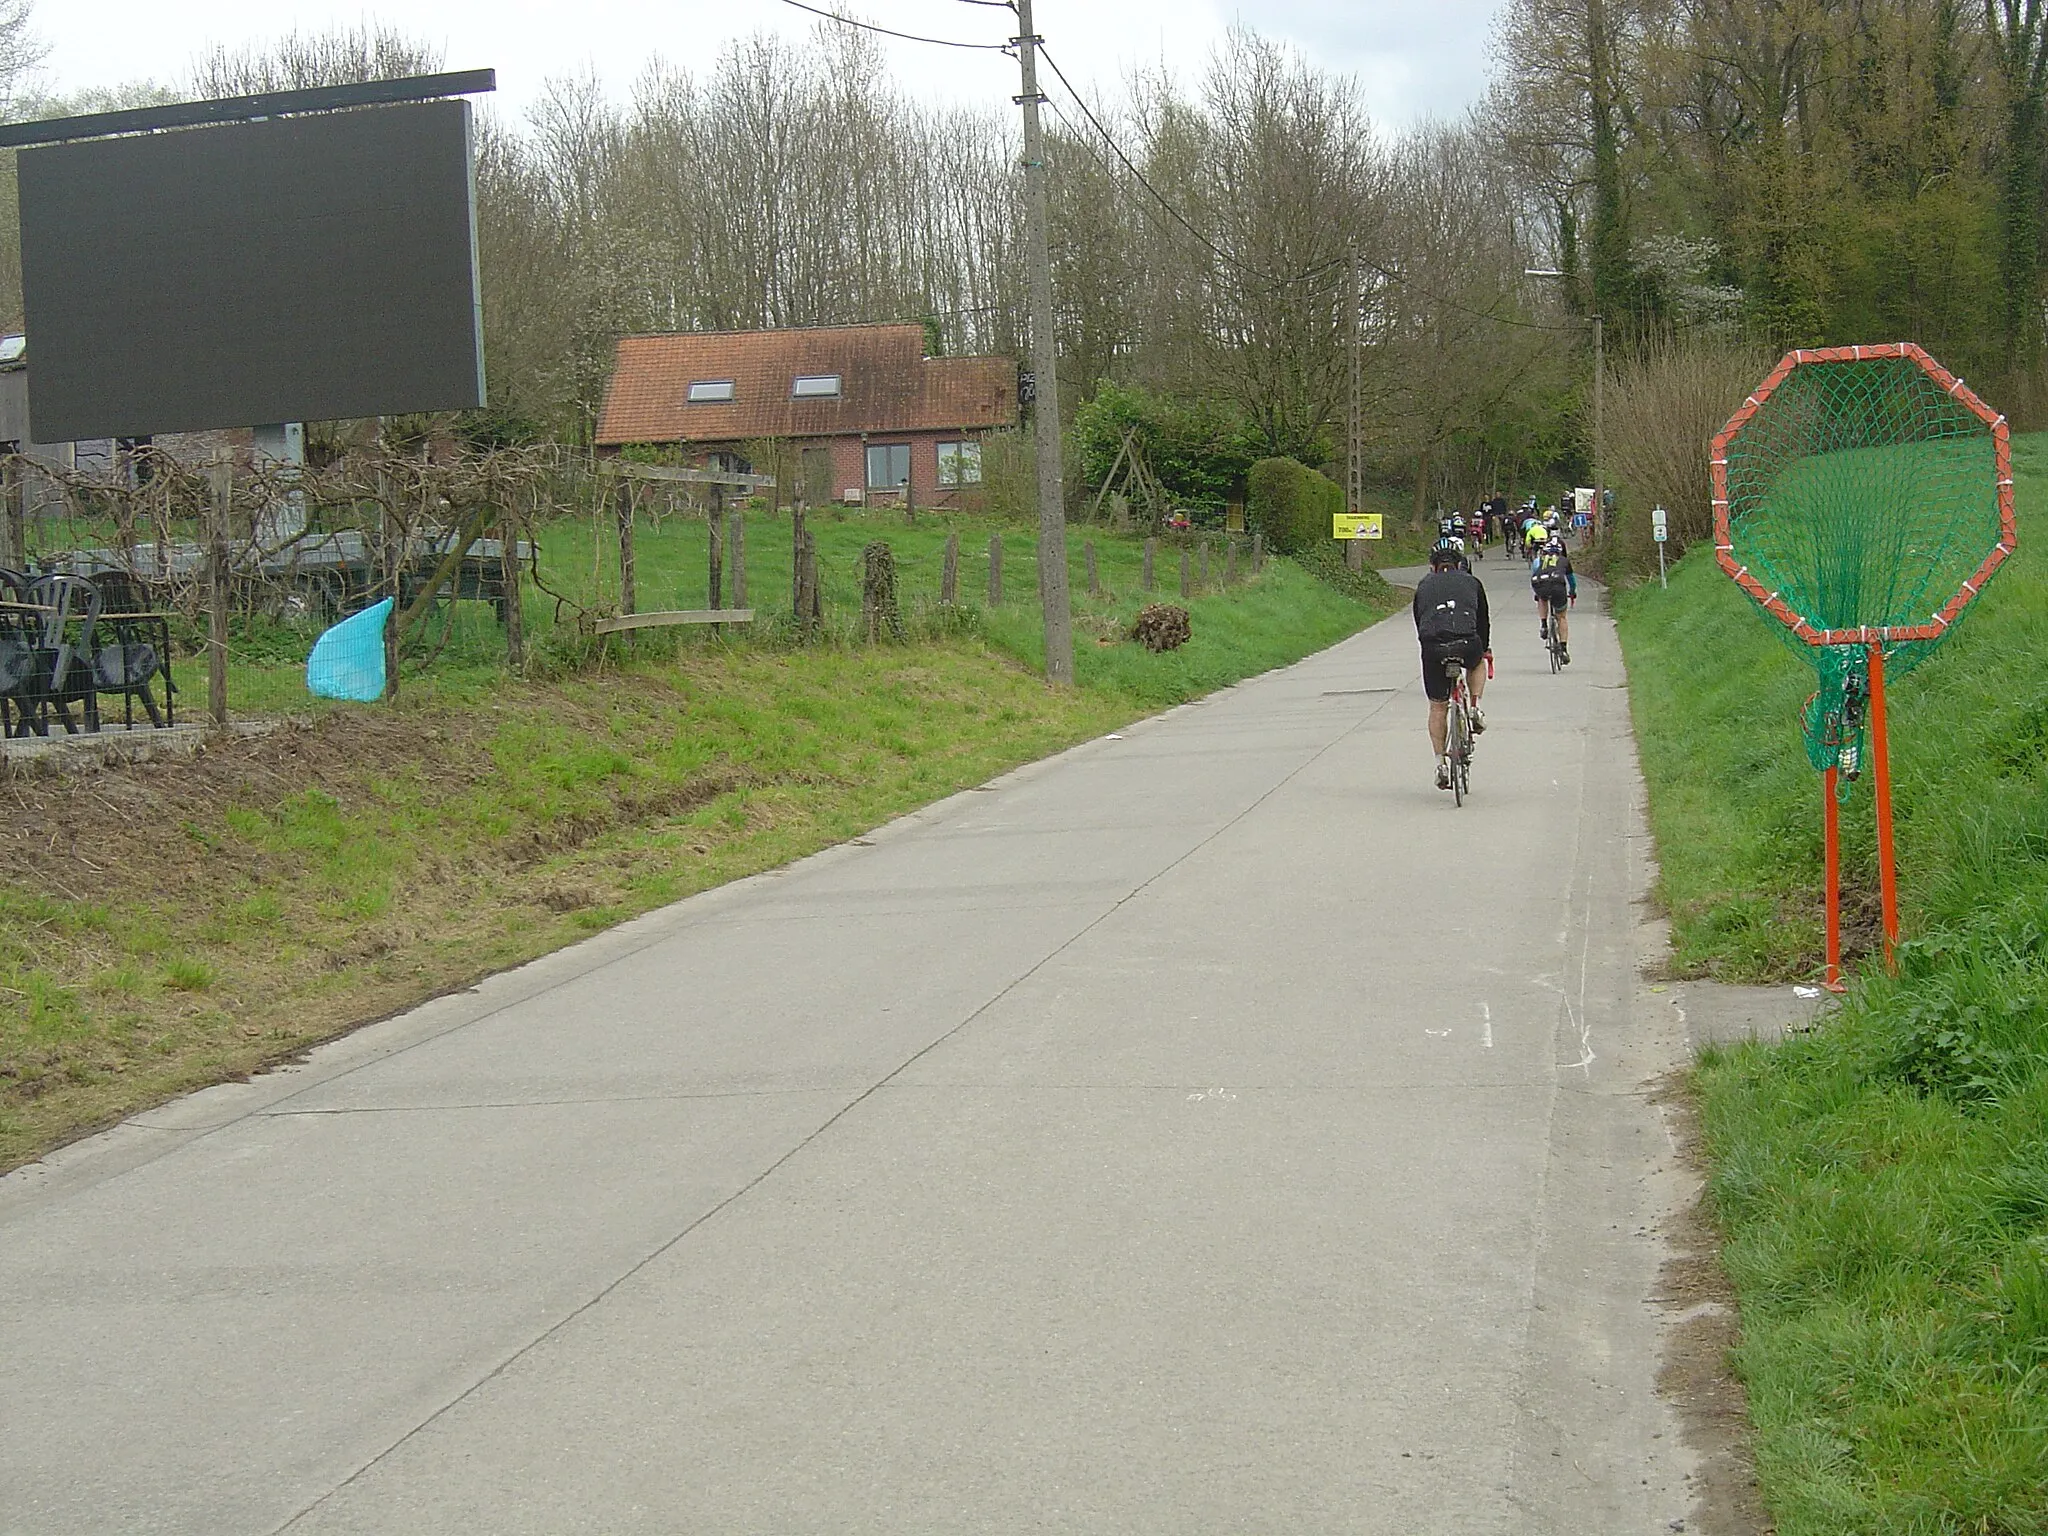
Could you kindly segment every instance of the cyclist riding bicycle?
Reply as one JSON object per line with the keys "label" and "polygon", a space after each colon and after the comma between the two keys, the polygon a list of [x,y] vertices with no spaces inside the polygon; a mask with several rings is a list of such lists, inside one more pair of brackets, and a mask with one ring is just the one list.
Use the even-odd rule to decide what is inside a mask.
{"label": "cyclist riding bicycle", "polygon": [[1484,660],[1490,648],[1490,619],[1484,586],[1467,569],[1462,545],[1445,538],[1430,551],[1431,572],[1419,583],[1411,606],[1420,646],[1424,691],[1430,702],[1428,731],[1436,767],[1437,788],[1449,788],[1450,770],[1447,754],[1447,718],[1452,685],[1444,662],[1453,656],[1463,665],[1473,707],[1472,714],[1474,736],[1486,729],[1477,705],[1484,689]]}
{"label": "cyclist riding bicycle", "polygon": [[1553,534],[1541,545],[1531,563],[1532,592],[1539,610],[1539,637],[1548,641],[1551,625],[1555,625],[1560,649],[1559,662],[1570,665],[1568,611],[1576,596],[1576,578],[1564,541]]}

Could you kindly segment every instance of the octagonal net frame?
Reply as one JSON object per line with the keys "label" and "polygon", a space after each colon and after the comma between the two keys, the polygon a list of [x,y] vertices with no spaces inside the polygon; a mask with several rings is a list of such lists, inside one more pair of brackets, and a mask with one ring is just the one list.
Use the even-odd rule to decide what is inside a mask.
{"label": "octagonal net frame", "polygon": [[1915,343],[1796,350],[1787,354],[1714,439],[1710,459],[1718,563],[1798,642],[1809,647],[1883,645],[1895,668],[1940,641],[2016,545],[2009,430],[2005,419]]}
{"label": "octagonal net frame", "polygon": [[1717,561],[1815,669],[1820,681],[1803,717],[1810,761],[1824,772],[1828,985],[1840,988],[1838,798],[1860,770],[1866,721],[1870,737],[1887,955],[1896,949],[1897,921],[1884,686],[1888,664],[1894,675],[1932,654],[2017,544],[2008,423],[1915,343],[1903,343],[1799,350],[1787,354],[1714,439],[1710,456]]}

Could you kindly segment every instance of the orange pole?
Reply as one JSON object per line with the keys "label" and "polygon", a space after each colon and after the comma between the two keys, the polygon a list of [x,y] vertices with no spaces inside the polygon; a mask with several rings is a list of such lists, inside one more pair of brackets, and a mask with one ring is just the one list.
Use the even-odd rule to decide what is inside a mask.
{"label": "orange pole", "polygon": [[1831,765],[1824,771],[1825,918],[1826,926],[1826,971],[1824,985],[1831,991],[1839,992],[1847,990],[1841,978],[1840,915],[1839,811],[1837,796],[1838,767]]}
{"label": "orange pole", "polygon": [[1869,650],[1870,729],[1872,741],[1873,782],[1880,879],[1882,914],[1888,967],[1895,967],[1899,928],[1898,921],[1888,737],[1882,644],[1873,642]]}

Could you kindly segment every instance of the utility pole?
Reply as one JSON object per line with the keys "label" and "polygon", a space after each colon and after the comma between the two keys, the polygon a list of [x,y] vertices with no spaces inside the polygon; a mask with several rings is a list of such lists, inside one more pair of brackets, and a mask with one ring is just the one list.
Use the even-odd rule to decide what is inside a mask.
{"label": "utility pole", "polygon": [[1593,350],[1593,469],[1595,500],[1588,536],[1597,543],[1606,514],[1604,475],[1604,423],[1603,406],[1604,384],[1604,333],[1603,316],[1596,314],[1591,317]]}
{"label": "utility pole", "polygon": [[1036,50],[1040,40],[1033,29],[1032,0],[1016,0],[1020,36],[1015,39],[1021,70],[1021,94],[1015,98],[1023,112],[1023,162],[1026,206],[1030,357],[1035,380],[1034,416],[1039,524],[1038,551],[1047,681],[1056,686],[1070,686],[1074,680],[1070,600],[1066,559],[1061,434],[1050,261],[1047,177],[1039,110],[1043,98],[1037,86]]}
{"label": "utility pole", "polygon": [[[1363,472],[1362,365],[1362,329],[1363,270],[1361,257],[1355,252],[1350,263],[1350,279],[1347,292],[1349,371],[1347,499],[1349,511],[1355,515],[1362,512]],[[1347,541],[1347,560],[1355,571],[1363,567],[1363,546],[1357,539]]]}

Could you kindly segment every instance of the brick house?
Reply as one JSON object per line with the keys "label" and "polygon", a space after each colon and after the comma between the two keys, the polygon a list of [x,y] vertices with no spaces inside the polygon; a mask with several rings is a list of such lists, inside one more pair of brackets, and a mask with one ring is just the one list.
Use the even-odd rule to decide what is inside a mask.
{"label": "brick house", "polygon": [[[1004,357],[926,357],[924,326],[912,323],[750,331],[638,335],[621,338],[595,438],[601,452],[636,443],[679,445],[693,464],[777,474],[779,500],[901,502],[907,491],[919,507],[974,506],[980,501],[982,435],[1018,421],[1017,365]],[[754,465],[750,460],[773,453],[779,463]]]}

